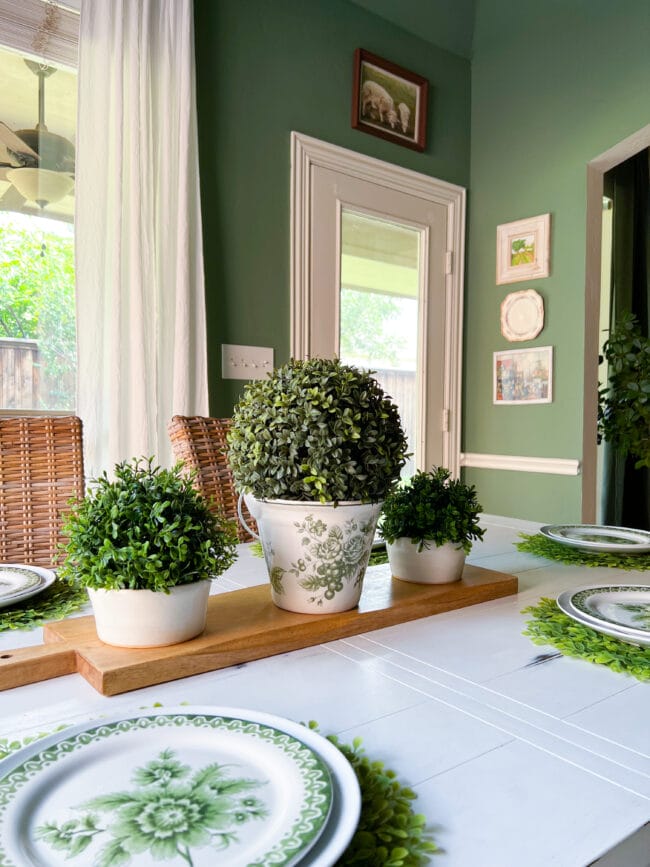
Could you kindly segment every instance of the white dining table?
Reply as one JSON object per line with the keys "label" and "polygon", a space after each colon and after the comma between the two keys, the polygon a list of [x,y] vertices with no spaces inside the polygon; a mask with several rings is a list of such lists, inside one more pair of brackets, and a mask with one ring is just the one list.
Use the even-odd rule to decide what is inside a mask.
{"label": "white dining table", "polygon": [[[562,656],[550,646],[538,646],[522,634],[527,618],[521,609],[570,588],[599,583],[650,583],[645,573],[562,565],[517,551],[518,532],[535,532],[540,524],[484,515],[485,539],[475,544],[468,562],[519,576],[518,594],[300,650],[111,697],[101,696],[78,674],[0,692],[0,737],[22,738],[102,716],[139,711],[155,704],[249,708],[301,722],[316,720],[323,734],[337,734],[344,743],[360,737],[368,755],[396,771],[401,782],[416,791],[415,810],[424,814],[441,852],[433,857],[434,867],[584,867],[595,862],[605,867],[649,867],[650,855],[650,685],[602,666]],[[236,564],[213,584],[213,593],[223,593],[266,581],[265,565],[243,544]],[[41,631],[0,633],[0,651],[42,642]],[[370,576],[388,566],[371,567]]]}

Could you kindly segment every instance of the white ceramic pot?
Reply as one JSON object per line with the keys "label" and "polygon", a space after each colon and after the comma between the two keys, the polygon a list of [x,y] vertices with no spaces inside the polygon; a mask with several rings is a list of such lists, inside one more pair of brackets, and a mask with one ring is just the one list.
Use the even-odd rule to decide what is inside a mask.
{"label": "white ceramic pot", "polygon": [[248,494],[244,499],[250,512],[257,522],[271,585],[272,600],[279,607],[293,612],[320,614],[350,610],[358,605],[381,505],[342,501],[336,506],[330,503],[280,500],[257,500]]}
{"label": "white ceramic pot", "polygon": [[386,544],[392,575],[400,580],[416,583],[438,584],[455,582],[461,578],[466,556],[462,546],[449,542],[437,547],[433,542],[418,552],[418,545],[413,543],[409,537],[398,538],[393,544]]}
{"label": "white ceramic pot", "polygon": [[107,644],[129,648],[164,646],[186,641],[200,634],[205,627],[211,580],[171,587],[169,594],[160,591],[123,589],[119,590],[87,589],[92,604],[98,637]]}

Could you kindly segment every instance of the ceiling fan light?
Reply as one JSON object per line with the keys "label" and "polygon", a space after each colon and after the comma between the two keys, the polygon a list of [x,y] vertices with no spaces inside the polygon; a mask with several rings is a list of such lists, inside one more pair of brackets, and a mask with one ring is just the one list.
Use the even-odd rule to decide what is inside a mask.
{"label": "ceiling fan light", "polygon": [[58,201],[70,192],[74,185],[74,179],[68,174],[45,169],[23,167],[7,170],[6,177],[26,200],[36,202],[41,208]]}

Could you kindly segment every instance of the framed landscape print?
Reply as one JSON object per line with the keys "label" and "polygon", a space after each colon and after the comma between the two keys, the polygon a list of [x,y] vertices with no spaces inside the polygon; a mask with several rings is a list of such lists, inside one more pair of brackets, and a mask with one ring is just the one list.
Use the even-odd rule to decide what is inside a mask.
{"label": "framed landscape print", "polygon": [[493,353],[493,404],[539,404],[552,402],[552,378],[553,346],[497,351]]}
{"label": "framed landscape print", "polygon": [[549,276],[550,240],[550,213],[497,226],[497,255],[496,278],[497,284],[504,284]]}
{"label": "framed landscape print", "polygon": [[428,80],[397,65],[362,49],[356,49],[354,57],[352,107],[352,128],[357,129],[419,151],[424,151],[426,140],[427,103],[428,97]]}

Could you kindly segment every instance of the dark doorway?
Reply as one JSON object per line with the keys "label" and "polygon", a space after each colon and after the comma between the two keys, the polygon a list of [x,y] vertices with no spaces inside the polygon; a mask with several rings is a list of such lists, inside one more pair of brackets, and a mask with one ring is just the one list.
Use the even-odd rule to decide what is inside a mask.
{"label": "dark doorway", "polygon": [[[649,308],[650,286],[650,149],[646,148],[604,174],[604,194],[612,201],[611,294],[609,320],[611,329],[623,313],[630,312],[636,316],[643,335],[647,337],[650,330]],[[634,457],[623,456],[605,443],[603,461],[602,515],[605,524],[650,530],[650,471],[644,467],[636,470]]]}

